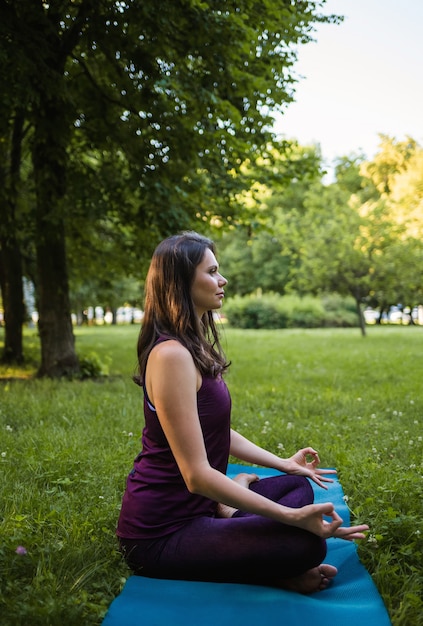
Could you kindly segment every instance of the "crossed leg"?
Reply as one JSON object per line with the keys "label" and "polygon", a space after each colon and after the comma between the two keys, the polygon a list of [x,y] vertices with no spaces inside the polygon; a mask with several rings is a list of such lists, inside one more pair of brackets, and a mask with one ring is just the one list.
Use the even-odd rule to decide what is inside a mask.
{"label": "crossed leg", "polygon": [[[337,574],[337,568],[328,564],[322,564],[317,567],[311,569],[298,576],[293,577],[280,580],[280,587],[289,590],[295,591],[302,594],[308,594],[326,589]],[[250,484],[260,479],[256,474],[240,473],[232,479],[245,488],[249,488]],[[217,509],[217,516],[221,518],[231,518],[237,509],[221,503],[219,503]]]}

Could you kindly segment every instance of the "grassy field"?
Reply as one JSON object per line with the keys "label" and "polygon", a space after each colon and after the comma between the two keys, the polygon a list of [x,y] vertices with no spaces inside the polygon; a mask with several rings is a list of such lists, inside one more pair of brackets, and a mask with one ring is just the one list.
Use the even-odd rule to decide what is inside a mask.
{"label": "grassy field", "polygon": [[[0,619],[2,626],[99,626],[109,604],[121,588],[129,572],[117,553],[114,531],[126,476],[138,451],[142,420],[139,390],[130,380],[136,364],[135,346],[138,330],[137,326],[75,328],[78,354],[96,354],[109,370],[109,376],[97,380],[57,381],[32,379],[38,354],[36,331],[26,330],[25,343],[28,364],[25,369],[0,368],[0,427],[1,499],[0,522]],[[422,572],[423,532],[422,511],[423,459],[422,327],[368,327],[368,337],[362,338],[357,329],[246,331],[224,328],[222,341],[232,364],[227,380],[233,397],[233,425],[245,435],[284,457],[309,444],[319,450],[323,466],[336,466],[354,519],[372,526],[367,539],[359,544],[359,556],[370,572],[385,601],[394,626],[423,625]]]}

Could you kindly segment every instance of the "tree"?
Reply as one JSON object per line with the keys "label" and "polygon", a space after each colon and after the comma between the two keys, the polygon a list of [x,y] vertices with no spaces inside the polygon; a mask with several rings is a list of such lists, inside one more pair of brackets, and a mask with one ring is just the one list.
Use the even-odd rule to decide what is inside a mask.
{"label": "tree", "polygon": [[305,204],[307,211],[301,215],[294,213],[291,217],[287,238],[292,248],[296,250],[297,262],[291,271],[291,287],[302,293],[336,292],[342,295],[352,295],[356,303],[361,330],[365,335],[365,328],[360,305],[370,289],[370,269],[372,261],[372,251],[366,247],[366,240],[362,230],[364,226],[363,221],[355,209],[348,204],[348,195],[333,186],[309,192]]}
{"label": "tree", "polygon": [[[414,207],[419,206],[420,198],[412,190],[410,179],[417,185],[423,174],[420,170],[420,179],[416,173],[422,162],[418,157],[418,145],[410,139],[403,143],[387,142],[386,137],[374,161],[366,163],[354,158],[338,160],[337,182],[325,188],[318,186],[308,191],[305,197],[302,210],[296,210],[285,216],[292,249],[297,255],[297,264],[292,266],[292,287],[304,292],[334,291],[342,295],[352,295],[356,303],[362,334],[366,335],[361,306],[365,303],[379,306],[381,312],[392,304],[403,300],[412,306],[421,293],[419,268],[422,256],[422,246],[417,234],[421,225]],[[410,174],[411,163],[414,174]]]}
{"label": "tree", "polygon": [[293,143],[288,144],[273,142],[264,153],[255,160],[249,159],[241,166],[241,172],[249,182],[248,188],[236,198],[242,207],[219,243],[219,257],[229,280],[231,293],[241,295],[250,294],[258,290],[275,292],[283,294],[289,279],[290,267],[293,257],[284,240],[284,227],[286,215],[303,200],[304,195],[309,186],[322,178],[321,154],[315,147],[306,147]]}
{"label": "tree", "polygon": [[[268,112],[292,100],[292,66],[296,58],[295,44],[309,42],[315,22],[337,22],[335,16],[323,16],[318,12],[322,2],[291,3],[284,0],[256,2],[248,0],[233,6],[225,2],[164,0],[159,8],[149,0],[130,0],[126,2],[83,0],[46,3],[41,0],[1,1],[2,54],[14,68],[18,92],[24,93],[23,112],[31,127],[30,141],[36,202],[32,216],[35,234],[39,323],[42,351],[39,375],[58,376],[79,370],[70,318],[68,260],[66,249],[67,225],[73,216],[64,212],[72,203],[73,195],[68,183],[71,147],[76,137],[84,155],[96,148],[118,166],[124,162],[128,183],[139,203],[136,209],[117,211],[118,221],[136,223],[139,229],[153,228],[153,233],[164,234],[196,219],[208,221],[217,214],[225,221],[233,209],[229,200],[243,179],[233,176],[246,156],[267,145],[271,118]],[[87,214],[87,228],[96,229],[96,217]],[[9,52],[19,49],[18,64]],[[8,119],[14,118],[17,105],[15,101]],[[9,82],[4,81],[7,99]],[[103,179],[105,190],[111,184]]]}
{"label": "tree", "polygon": [[[369,295],[369,304],[379,310],[379,324],[384,312],[388,312],[392,305],[402,304],[403,309],[409,307],[410,311],[422,303],[423,299],[423,286],[421,280],[421,269],[423,265],[423,243],[420,238],[404,237],[404,229],[393,241],[383,256],[383,265],[379,274],[375,276],[372,285],[372,290]],[[409,321],[413,323],[412,316]]]}
{"label": "tree", "polygon": [[393,304],[402,303],[411,307],[420,304],[423,295],[421,279],[423,223],[423,150],[414,139],[408,137],[401,142],[382,134],[379,152],[373,161],[362,163],[362,172],[379,190],[384,203],[387,217],[393,225],[393,229],[396,235],[384,258],[383,273],[379,276],[371,297],[372,305],[379,308],[380,315]]}
{"label": "tree", "polygon": [[415,140],[409,137],[404,141],[398,141],[382,134],[381,138],[380,149],[373,161],[362,163],[362,174],[378,188],[382,197],[386,200],[393,220],[398,224],[404,225],[406,234],[415,237],[423,237],[423,149]]}

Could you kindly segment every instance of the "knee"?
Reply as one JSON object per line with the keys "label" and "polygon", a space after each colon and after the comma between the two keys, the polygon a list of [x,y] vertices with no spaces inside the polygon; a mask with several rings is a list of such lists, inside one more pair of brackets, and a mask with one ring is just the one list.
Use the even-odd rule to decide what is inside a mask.
{"label": "knee", "polygon": [[283,503],[294,508],[298,508],[313,503],[314,499],[314,494],[313,489],[308,479],[303,476],[287,475],[285,478],[289,487],[289,489],[285,496]]}
{"label": "knee", "polygon": [[319,565],[323,562],[326,557],[327,551],[327,545],[326,540],[311,533],[308,533],[308,536],[303,545],[305,558],[310,560],[309,568],[315,567]]}

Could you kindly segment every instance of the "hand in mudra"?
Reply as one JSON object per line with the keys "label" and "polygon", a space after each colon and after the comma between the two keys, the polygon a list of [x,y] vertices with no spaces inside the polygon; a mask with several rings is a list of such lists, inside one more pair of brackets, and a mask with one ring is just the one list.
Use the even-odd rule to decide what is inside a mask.
{"label": "hand in mudra", "polygon": [[332,469],[319,469],[320,459],[317,451],[310,447],[301,449],[285,461],[284,466],[284,471],[289,474],[300,475],[306,476],[312,480],[322,488],[327,489],[323,482],[333,482],[333,480],[324,476],[328,474],[336,474],[336,470]]}
{"label": "hand in mudra", "polygon": [[355,539],[363,539],[367,536],[364,533],[370,528],[365,524],[347,527],[342,527],[343,520],[336,511],[332,503],[329,502],[325,503],[307,505],[299,509],[295,509],[291,512],[293,520],[291,524],[304,529],[326,539],[333,537],[351,541]]}

